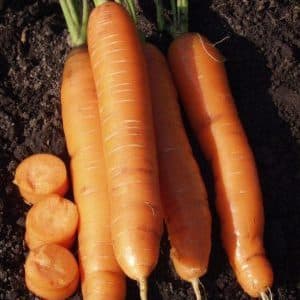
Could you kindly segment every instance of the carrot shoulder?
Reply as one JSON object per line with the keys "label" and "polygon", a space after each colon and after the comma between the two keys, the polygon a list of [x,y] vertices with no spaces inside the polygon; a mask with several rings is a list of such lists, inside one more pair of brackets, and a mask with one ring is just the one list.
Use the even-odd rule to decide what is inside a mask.
{"label": "carrot shoulder", "polygon": [[162,53],[154,46],[150,44],[145,44],[145,54],[148,67],[152,97],[153,111],[154,120],[157,143],[161,192],[161,196],[167,228],[171,245],[171,257],[178,275],[183,279],[190,282],[194,287],[198,299],[201,299],[198,285],[198,279],[206,273],[208,266],[209,256],[211,248],[211,217],[207,199],[207,193],[197,164],[193,156],[192,150],[184,129],[179,107],[177,94],[167,62]]}
{"label": "carrot shoulder", "polygon": [[22,196],[28,204],[33,204],[44,198],[45,198],[52,194],[57,194],[63,196],[66,192],[68,188],[67,172],[63,161],[54,155],[45,153],[38,153],[30,156],[23,160],[17,167],[14,182],[18,187]]}
{"label": "carrot shoulder", "polygon": [[211,162],[214,172],[217,197],[216,205],[221,222],[222,240],[231,264],[241,285],[246,292],[253,297],[264,296],[268,288],[272,285],[273,277],[271,266],[266,257],[263,242],[263,229],[264,225],[263,202],[254,158],[237,113],[228,83],[226,74],[221,55],[205,38],[197,34],[187,33],[176,39],[171,45],[168,55],[169,62],[187,114],[206,156]]}
{"label": "carrot shoulder", "polygon": [[159,193],[159,187],[154,132],[147,74],[142,48],[135,26],[125,9],[120,5],[114,2],[107,2],[95,8],[90,17],[88,29],[88,44],[99,103],[99,108],[107,173],[109,193],[111,200],[111,226],[113,243],[116,256],[122,268],[128,276],[142,283],[142,290],[145,285],[146,279],[157,263],[159,252],[159,247],[162,231],[162,214]]}

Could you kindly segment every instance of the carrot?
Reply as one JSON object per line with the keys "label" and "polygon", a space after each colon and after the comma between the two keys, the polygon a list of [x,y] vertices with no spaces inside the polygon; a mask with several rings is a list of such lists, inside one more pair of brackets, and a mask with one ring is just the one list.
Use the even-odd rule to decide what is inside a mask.
{"label": "carrot", "polygon": [[74,203],[57,195],[53,195],[36,203],[29,211],[26,218],[26,227],[25,240],[29,248],[32,249],[36,248],[44,244],[53,243],[60,245],[67,248],[71,247],[74,241],[78,223],[78,214],[76,206]]}
{"label": "carrot", "polygon": [[52,194],[64,195],[68,189],[67,173],[64,162],[54,155],[50,154],[38,153],[40,154],[33,154],[22,161],[17,167],[13,183],[17,185],[23,198],[27,204],[33,204],[44,198],[45,198]]}
{"label": "carrot", "polygon": [[207,193],[190,145],[187,138],[180,113],[180,109],[177,100],[177,94],[167,62],[162,53],[154,46],[150,44],[145,44],[145,54],[149,73],[152,98],[154,121],[156,131],[160,177],[162,201],[171,247],[171,257],[176,270],[179,276],[192,284],[198,299],[202,299],[198,286],[198,279],[206,273],[208,266],[209,256],[211,248],[211,217],[207,199]]}
{"label": "carrot", "polygon": [[67,298],[75,292],[79,281],[79,273],[77,263],[73,255],[66,249],[58,245],[52,244],[46,244],[30,251],[25,263],[25,278],[26,284],[29,290],[36,295],[44,299],[51,300],[62,300]]}
{"label": "carrot", "polygon": [[159,247],[162,231],[162,212],[159,194],[159,184],[153,124],[147,73],[141,44],[133,22],[124,7],[114,2],[94,1],[98,4],[105,2],[95,8],[89,17],[88,32],[88,45],[98,98],[105,159],[107,170],[108,187],[111,200],[111,225],[113,245],[116,257],[121,267],[128,276],[140,283],[141,298],[146,300],[146,279],[157,263],[159,252]]}
{"label": "carrot", "polygon": [[[75,40],[81,40],[73,36],[73,46],[79,46],[72,49],[65,63],[61,91],[61,102],[63,126],[68,150],[71,157],[71,170],[74,196],[78,209],[79,215],[78,250],[82,284],[81,284],[83,299],[98,300],[104,299],[119,300],[125,299],[126,288],[124,275],[116,261],[113,251],[110,228],[110,205],[107,190],[107,183],[103,150],[97,98],[87,48],[81,44],[86,42],[83,37],[78,45]],[[69,29],[76,27],[70,19],[70,11],[63,6]],[[82,30],[83,34],[86,27],[82,21]],[[86,1],[82,2],[86,5]],[[87,11],[83,13],[87,15]]]}
{"label": "carrot", "polygon": [[[184,128],[178,103],[178,95],[166,59],[157,47],[149,43],[144,43],[144,50],[150,82],[155,130],[157,140],[157,144],[162,203],[171,246],[171,258],[177,272],[181,278],[191,283],[198,299],[202,299],[198,284],[198,278],[206,274],[211,246],[211,217],[208,204],[206,189],[196,162]],[[163,7],[160,1],[156,1],[156,9],[158,29],[162,31],[165,26],[163,15]],[[134,1],[125,1],[134,20],[137,20]]]}
{"label": "carrot", "polygon": [[254,158],[236,110],[229,86],[221,54],[206,38],[195,33],[184,33],[174,40],[169,48],[168,59],[186,111],[194,131],[206,156],[211,162],[215,178],[217,199],[216,204],[221,223],[221,233],[223,244],[232,267],[242,288],[252,297],[260,297],[264,299],[268,299],[267,293],[273,281],[273,275],[271,266],[266,256],[263,244],[263,233],[264,223],[263,202]]}

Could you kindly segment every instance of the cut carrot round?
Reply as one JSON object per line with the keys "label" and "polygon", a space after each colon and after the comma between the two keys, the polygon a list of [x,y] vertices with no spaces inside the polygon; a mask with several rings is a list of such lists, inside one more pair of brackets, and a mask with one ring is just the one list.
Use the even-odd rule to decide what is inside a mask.
{"label": "cut carrot round", "polygon": [[33,204],[51,194],[57,194],[63,196],[66,192],[68,188],[67,171],[64,162],[57,157],[51,154],[46,154],[38,153],[30,156],[21,162],[17,168],[16,171],[14,182],[18,187],[22,196],[27,204]]}
{"label": "cut carrot round", "polygon": [[79,280],[79,274],[77,262],[72,254],[66,249],[58,245],[52,244],[47,244],[30,251],[25,263],[25,278],[26,284],[29,290],[36,295],[44,299],[53,300],[60,300],[65,299],[73,294],[77,287]]}
{"label": "cut carrot round", "polygon": [[70,201],[57,195],[51,195],[35,204],[29,211],[26,220],[26,229],[25,240],[29,248],[32,249],[36,248],[44,244],[51,243],[55,243],[67,248],[71,247],[74,241],[79,219],[76,205]]}

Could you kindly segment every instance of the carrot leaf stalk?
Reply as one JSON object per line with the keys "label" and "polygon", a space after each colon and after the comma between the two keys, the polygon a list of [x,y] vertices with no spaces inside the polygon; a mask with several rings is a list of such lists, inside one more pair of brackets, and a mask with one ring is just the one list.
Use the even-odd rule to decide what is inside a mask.
{"label": "carrot leaf stalk", "polygon": [[157,28],[160,33],[164,31],[169,32],[175,38],[180,35],[184,33],[188,32],[188,0],[170,0],[171,9],[170,14],[171,12],[171,17],[164,14],[164,0],[154,0],[156,11],[156,18]]}
{"label": "carrot leaf stalk", "polygon": [[129,13],[133,19],[134,22],[136,25],[137,21],[136,4],[134,0],[127,0],[123,1]]}
{"label": "carrot leaf stalk", "polygon": [[72,2],[73,1],[65,1],[65,2],[70,14],[70,17],[73,23],[77,26],[79,26],[79,20],[78,15],[76,9],[76,8]]}
{"label": "carrot leaf stalk", "polygon": [[[99,6],[109,1],[107,0],[94,0],[94,2],[95,6]],[[115,1],[119,3],[121,2],[119,1]]]}
{"label": "carrot leaf stalk", "polygon": [[148,279],[144,278],[139,281],[140,299],[143,300],[147,300],[147,280]]}
{"label": "carrot leaf stalk", "polygon": [[[184,33],[188,32],[189,22],[188,14],[189,6],[188,0],[171,0],[171,4],[172,18],[173,18],[172,22],[170,26],[170,31],[174,38]],[[160,9],[158,4],[156,4],[156,10]],[[156,3],[159,2],[159,5],[163,1],[155,1]]]}
{"label": "carrot leaf stalk", "polygon": [[82,0],[81,19],[80,17],[80,13],[76,6],[75,1],[59,0],[60,5],[62,9],[67,25],[71,37],[72,47],[78,47],[83,45],[86,43],[87,29],[87,24],[89,11],[88,6],[87,0]]}
{"label": "carrot leaf stalk", "polygon": [[165,19],[163,13],[164,9],[163,5],[163,1],[161,0],[154,0],[156,9],[156,16],[157,28],[159,32],[161,32],[165,30]]}

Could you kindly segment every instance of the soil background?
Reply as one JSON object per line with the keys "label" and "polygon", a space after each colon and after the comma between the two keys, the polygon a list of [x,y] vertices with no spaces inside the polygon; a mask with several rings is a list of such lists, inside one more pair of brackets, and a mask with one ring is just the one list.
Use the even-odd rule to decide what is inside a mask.
{"label": "soil background", "polygon": [[[190,0],[190,30],[199,32],[207,36],[224,54],[230,82],[239,113],[255,155],[263,191],[266,221],[265,228],[265,246],[275,271],[275,282],[272,289],[275,299],[291,300],[300,299],[300,75],[300,1],[251,0]],[[40,152],[52,152],[68,162],[61,122],[59,95],[61,73],[66,55],[69,49],[65,25],[57,0],[8,0],[0,12],[0,300],[37,299],[25,289],[23,275],[23,265],[27,252],[23,242],[25,217],[28,210],[12,181],[17,164],[30,154]],[[250,299],[239,287],[229,266],[219,240],[219,226],[214,207],[214,190],[211,172],[187,124],[192,145],[207,184],[213,216],[213,249],[208,273],[202,280],[206,288],[208,299]],[[176,276],[168,258],[169,246],[165,236],[162,242],[160,262],[150,279],[149,299],[162,300],[194,300],[192,288]],[[140,1],[145,15],[150,21],[141,20],[141,28],[157,42],[158,37],[152,25],[154,9],[150,1]],[[128,280],[128,300],[139,300],[136,284]],[[165,50],[169,39],[164,39],[160,44]],[[71,299],[81,299],[79,292]]]}

